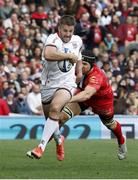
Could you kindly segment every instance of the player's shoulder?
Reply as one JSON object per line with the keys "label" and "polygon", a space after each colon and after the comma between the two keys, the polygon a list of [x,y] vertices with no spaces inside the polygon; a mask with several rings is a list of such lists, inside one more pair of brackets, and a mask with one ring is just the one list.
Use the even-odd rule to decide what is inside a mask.
{"label": "player's shoulder", "polygon": [[55,34],[50,34],[47,39],[46,44],[50,44],[48,43],[53,44],[59,44],[60,43],[60,39],[58,35],[56,34],[58,33],[53,33]]}
{"label": "player's shoulder", "polygon": [[95,64],[94,64],[93,68],[91,72],[91,74],[95,74],[98,75],[103,76],[104,73],[103,73],[102,69]]}
{"label": "player's shoulder", "polygon": [[52,33],[54,34],[50,34],[48,37],[48,39],[58,39],[59,38],[57,34],[58,33]]}
{"label": "player's shoulder", "polygon": [[48,35],[48,39],[50,37],[56,38],[54,37],[57,37],[57,33],[52,33]]}
{"label": "player's shoulder", "polygon": [[73,35],[72,38],[73,41],[75,41],[79,42],[77,41],[82,42],[82,38],[81,40],[80,36],[76,35]]}

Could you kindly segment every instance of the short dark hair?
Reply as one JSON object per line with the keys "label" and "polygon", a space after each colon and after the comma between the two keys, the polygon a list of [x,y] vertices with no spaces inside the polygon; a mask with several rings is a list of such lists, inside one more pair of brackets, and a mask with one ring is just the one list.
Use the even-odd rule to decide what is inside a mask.
{"label": "short dark hair", "polygon": [[64,15],[64,17],[63,15],[59,21],[58,25],[61,26],[62,25],[75,26],[76,24],[75,18],[73,16],[69,15]]}

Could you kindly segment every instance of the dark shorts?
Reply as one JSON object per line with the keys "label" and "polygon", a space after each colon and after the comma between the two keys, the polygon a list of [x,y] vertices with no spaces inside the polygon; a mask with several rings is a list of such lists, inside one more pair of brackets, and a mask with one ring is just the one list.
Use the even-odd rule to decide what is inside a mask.
{"label": "dark shorts", "polygon": [[[92,107],[92,111],[96,114],[100,116],[99,117],[103,123],[104,124],[108,124],[113,122],[114,111],[112,103],[111,105],[105,106],[103,107],[105,108]],[[90,107],[85,104],[81,102],[80,104],[79,102],[80,107],[82,112],[88,108]]]}

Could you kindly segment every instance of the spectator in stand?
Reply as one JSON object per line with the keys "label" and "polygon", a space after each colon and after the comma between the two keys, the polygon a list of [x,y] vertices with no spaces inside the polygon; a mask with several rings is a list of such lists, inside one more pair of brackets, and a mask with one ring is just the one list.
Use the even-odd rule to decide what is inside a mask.
{"label": "spectator in stand", "polygon": [[56,6],[52,8],[52,9],[54,16],[55,21],[58,25],[58,23],[61,17],[60,13],[57,7]]}
{"label": "spectator in stand", "polygon": [[11,40],[11,47],[13,52],[16,53],[18,51],[20,44],[19,40],[17,40],[17,39],[13,37]]}
{"label": "spectator in stand", "polygon": [[120,1],[119,3],[120,0],[110,0],[109,4],[112,4],[113,6],[114,12],[118,10],[120,7],[120,3],[119,5]]}
{"label": "spectator in stand", "polygon": [[134,78],[133,78],[136,84],[137,82],[138,84],[138,67],[135,67],[134,72]]}
{"label": "spectator in stand", "polygon": [[111,16],[109,13],[109,11],[107,7],[105,7],[102,11],[101,18],[99,18],[99,25],[104,26],[109,25],[111,22],[112,17]]}
{"label": "spectator in stand", "polygon": [[110,59],[116,58],[118,54],[119,51],[120,53],[118,45],[115,41],[112,45],[111,50],[109,53],[110,57]]}
{"label": "spectator in stand", "polygon": [[130,76],[128,77],[134,78],[134,72],[135,66],[134,62],[130,57],[127,62],[126,73]]}
{"label": "spectator in stand", "polygon": [[93,18],[91,21],[92,25],[91,25],[87,40],[87,47],[85,48],[90,49],[91,49],[99,46],[101,42],[102,42],[105,35],[105,31],[103,27],[99,26],[97,22],[98,22],[97,18]]}
{"label": "spectator in stand", "polygon": [[122,75],[124,75],[126,68],[127,64],[126,59],[126,57],[124,53],[118,52],[117,57],[119,64],[120,70]]}
{"label": "spectator in stand", "polygon": [[117,15],[113,15],[112,18],[111,24],[107,25],[107,31],[113,35],[114,39],[117,43],[118,47],[119,45],[119,50],[122,49],[120,50],[124,50],[124,46],[125,36],[124,31],[125,33],[125,28],[123,24],[121,24],[118,16]]}
{"label": "spectator in stand", "polygon": [[81,16],[79,21],[77,22],[76,27],[76,34],[80,36],[82,38],[84,45],[87,44],[87,37],[89,33],[89,31],[91,24],[89,20],[89,14],[87,11],[85,14],[84,12]]}
{"label": "spectator in stand", "polygon": [[13,1],[11,0],[5,0],[3,5],[4,6],[0,7],[0,18],[6,19],[9,18],[13,9]]}
{"label": "spectator in stand", "polygon": [[19,114],[25,114],[32,115],[32,113],[31,109],[30,109],[27,101],[27,97],[21,92],[20,92],[17,97],[16,103],[16,107]]}
{"label": "spectator in stand", "polygon": [[3,98],[6,98],[8,92],[10,88],[9,89],[9,85],[8,81],[3,81],[1,80],[2,83],[1,92]]}
{"label": "spectator in stand", "polygon": [[17,107],[16,101],[15,100],[13,91],[9,90],[7,93],[6,98],[7,103],[11,113],[19,113]]}
{"label": "spectator in stand", "polygon": [[127,17],[131,11],[133,9],[129,7],[129,1],[127,0],[120,0],[119,7],[119,9],[121,12],[120,20],[122,24],[123,23],[125,22]]}
{"label": "spectator in stand", "polygon": [[8,115],[9,115],[10,111],[7,103],[6,100],[1,97],[1,93],[0,95],[0,114],[1,116]]}
{"label": "spectator in stand", "polygon": [[34,47],[33,40],[30,38],[26,38],[24,47],[25,53],[24,53],[28,60],[29,60],[30,62],[31,58],[33,58],[33,50],[31,50],[35,48]]}
{"label": "spectator in stand", "polygon": [[21,86],[24,85],[26,85],[28,89],[28,91],[31,91],[33,87],[34,83],[33,82],[30,78],[28,73],[26,73],[28,72],[24,70],[21,74],[20,81]]}
{"label": "spectator in stand", "polygon": [[100,53],[99,56],[97,63],[97,64],[101,69],[103,65],[103,63],[108,62],[109,62],[109,58],[110,60],[109,55],[107,52],[103,52],[105,53]]}
{"label": "spectator in stand", "polygon": [[79,5],[77,11],[75,15],[76,20],[79,21],[83,13],[84,14],[88,12],[88,9],[85,7],[86,1],[82,0],[80,0]]}
{"label": "spectator in stand", "polygon": [[121,88],[121,85],[118,89],[117,96],[115,97],[114,104],[114,108],[115,114],[124,114],[125,116],[127,107],[126,100],[126,92],[124,87],[122,86]]}
{"label": "spectator in stand", "polygon": [[6,65],[8,64],[10,60],[9,55],[8,53],[3,53],[3,58],[2,56],[3,64]]}
{"label": "spectator in stand", "polygon": [[32,13],[36,12],[36,6],[37,6],[35,2],[31,1],[28,5],[29,10],[30,14],[34,14]]}
{"label": "spectator in stand", "polygon": [[108,51],[110,52],[112,48],[112,46],[114,43],[114,39],[112,35],[113,34],[107,33],[106,34],[104,38],[104,43],[107,48]]}
{"label": "spectator in stand", "polygon": [[138,4],[134,5],[132,11],[128,14],[133,17],[133,21],[136,26],[138,27],[138,5],[136,5]]}
{"label": "spectator in stand", "polygon": [[26,85],[22,85],[24,86],[21,86],[21,91],[20,92],[26,97],[27,97],[29,92]]}
{"label": "spectator in stand", "polygon": [[47,12],[51,9],[56,7],[58,11],[60,9],[59,4],[59,0],[46,0],[48,1],[44,1],[43,3],[45,6]]}
{"label": "spectator in stand", "polygon": [[40,47],[36,46],[34,49],[33,57],[35,60],[35,61],[40,63],[41,57],[41,53],[42,51]]}
{"label": "spectator in stand", "polygon": [[117,58],[113,58],[115,59],[112,59],[111,65],[111,69],[114,77],[115,76],[121,74],[120,67],[119,66],[119,62]]}
{"label": "spectator in stand", "polygon": [[111,72],[111,66],[109,62],[104,62],[102,68],[108,77],[108,72]]}
{"label": "spectator in stand", "polygon": [[13,28],[14,26],[15,25],[19,23],[18,15],[14,12],[12,12],[10,18],[4,20],[3,23],[4,27],[7,28]]}
{"label": "spectator in stand", "polygon": [[[50,32],[53,33],[56,31],[56,26],[57,28],[58,21],[60,18],[59,13],[58,15],[57,10],[58,9],[54,8],[48,12],[48,19],[47,20]],[[57,17],[56,17],[54,13],[56,13]]]}
{"label": "spectator in stand", "polygon": [[136,41],[136,37],[138,34],[138,30],[137,26],[133,23],[133,17],[131,16],[127,16],[125,26],[124,24],[125,28],[125,31],[124,32],[126,36],[125,37],[125,46],[129,45],[128,44]]}
{"label": "spectator in stand", "polygon": [[12,71],[11,71],[9,79],[12,83],[13,81],[15,85],[15,87],[18,93],[20,92],[21,88],[19,82],[17,78],[18,78],[17,75],[17,73]]}
{"label": "spectator in stand", "polygon": [[90,15],[90,21],[92,21],[94,19],[99,19],[101,16],[101,12],[96,3],[93,2],[91,3],[89,9],[90,7],[89,11]]}
{"label": "spectator in stand", "polygon": [[41,31],[42,35],[42,39],[41,39],[44,44],[46,40],[51,31],[51,29],[50,28],[47,20],[42,20]]}
{"label": "spectator in stand", "polygon": [[37,25],[41,26],[42,22],[42,20],[49,18],[48,17],[47,13],[45,12],[43,6],[42,5],[38,5],[36,12],[34,12],[31,14],[31,18],[35,20],[37,24]]}
{"label": "spectator in stand", "polygon": [[9,76],[9,71],[7,67],[7,65],[6,67],[2,61],[0,61],[0,76],[2,79],[2,81],[7,80],[8,80]]}
{"label": "spectator in stand", "polygon": [[5,29],[3,25],[3,21],[1,17],[0,20],[0,39],[1,37],[0,42],[0,51],[2,47],[1,43],[3,42],[1,42],[2,38],[3,34],[4,36],[5,30]]}
{"label": "spectator in stand", "polygon": [[136,106],[132,105],[128,105],[127,111],[126,114],[129,115],[137,115],[138,113],[138,108]]}
{"label": "spectator in stand", "polygon": [[[30,32],[29,28],[25,26],[25,28],[24,26],[21,32],[20,39],[20,40],[23,45],[24,43],[26,39],[26,38],[30,38]],[[21,22],[20,25],[21,27]]]}
{"label": "spectator in stand", "polygon": [[136,115],[138,112],[138,100],[137,93],[134,91],[132,91],[128,94],[127,101],[126,100],[128,107],[127,114],[131,114]]}
{"label": "spectator in stand", "polygon": [[34,84],[33,89],[32,87],[32,92],[29,93],[27,97],[27,102],[30,109],[33,115],[41,115],[43,114],[41,101],[40,86],[39,84]]}
{"label": "spectator in stand", "polygon": [[66,3],[66,14],[71,15],[75,15],[79,7],[79,1],[73,0],[68,0]]}

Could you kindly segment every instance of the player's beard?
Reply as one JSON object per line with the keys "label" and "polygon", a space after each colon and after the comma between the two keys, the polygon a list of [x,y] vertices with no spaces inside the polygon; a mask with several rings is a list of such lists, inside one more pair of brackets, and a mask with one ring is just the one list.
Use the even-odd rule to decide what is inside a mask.
{"label": "player's beard", "polygon": [[64,43],[68,43],[71,39],[71,36],[69,37],[66,36],[62,38],[62,40]]}

